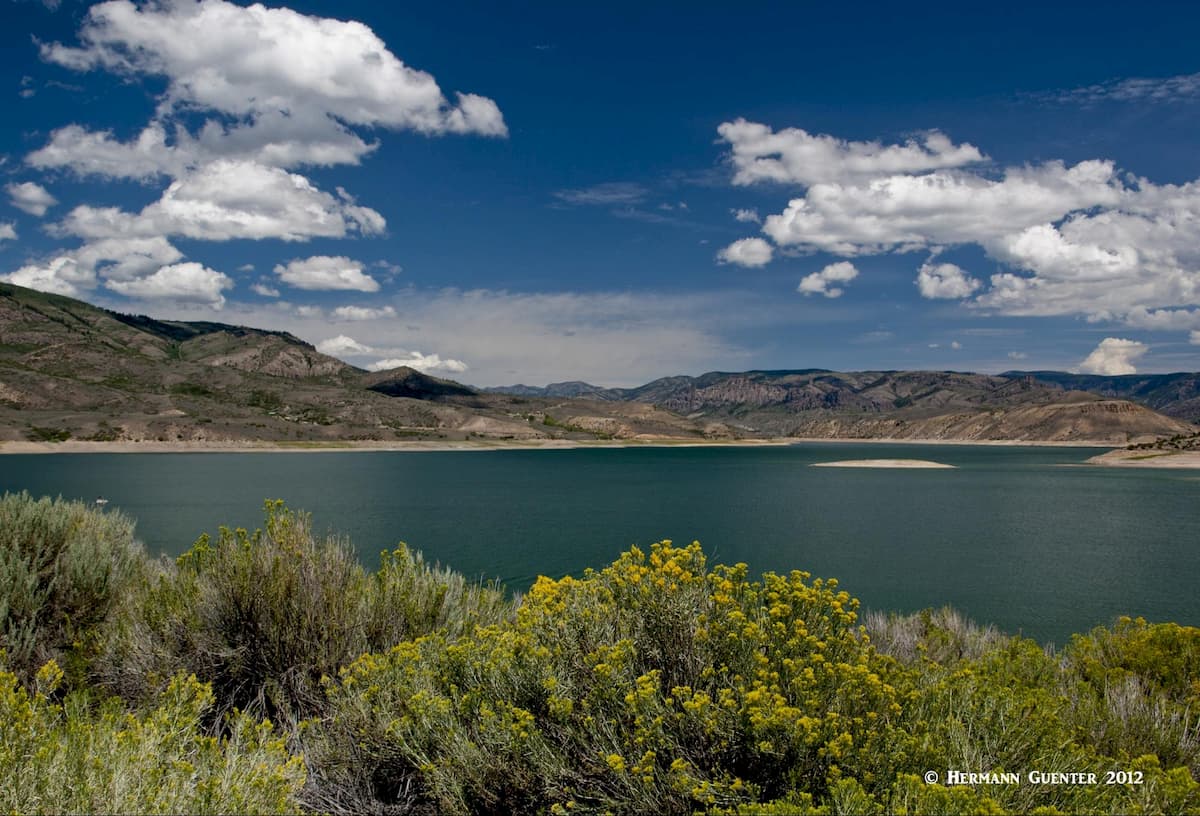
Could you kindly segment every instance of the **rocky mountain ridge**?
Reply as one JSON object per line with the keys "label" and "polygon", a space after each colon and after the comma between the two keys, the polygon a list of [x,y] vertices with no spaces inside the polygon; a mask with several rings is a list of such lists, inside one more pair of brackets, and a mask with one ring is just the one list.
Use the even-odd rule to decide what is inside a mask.
{"label": "rocky mountain ridge", "polygon": [[1196,432],[1195,426],[1130,402],[1066,388],[1070,383],[1033,375],[995,376],[943,371],[836,372],[824,370],[756,371],[668,377],[632,389],[605,389],[577,381],[538,388],[478,389],[406,368],[370,373],[326,355],[289,333],[209,322],[161,321],[149,317],[122,315],[72,299],[0,283],[0,440],[190,441],[251,440],[282,442],[509,439],[719,440],[792,437],[1054,441],[1091,441],[1119,445]]}

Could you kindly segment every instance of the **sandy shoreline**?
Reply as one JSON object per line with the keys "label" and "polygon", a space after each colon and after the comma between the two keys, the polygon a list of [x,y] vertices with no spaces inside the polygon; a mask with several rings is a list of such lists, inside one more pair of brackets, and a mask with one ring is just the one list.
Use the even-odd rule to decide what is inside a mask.
{"label": "sandy shoreline", "polygon": [[794,440],[784,439],[702,441],[665,438],[661,439],[607,440],[417,440],[384,442],[356,441],[267,442],[263,441],[217,442],[184,441],[166,442],[93,442],[70,440],[54,443],[46,442],[10,441],[0,442],[0,454],[113,453],[294,453],[370,451],[391,452],[520,450],[561,450],[587,448],[674,447],[754,447],[787,445]]}
{"label": "sandy shoreline", "polygon": [[[489,439],[455,440],[327,441],[195,441],[97,442],[70,440],[62,442],[0,441],[0,454],[111,453],[181,453],[212,452],[216,453],[263,452],[381,451],[404,452],[467,450],[559,450],[585,448],[674,447],[759,447],[817,443],[828,443],[832,446],[845,444],[938,445],[1028,447],[1085,447],[1116,448],[1115,444],[1101,441],[1077,442],[998,440],[795,438],[790,437],[765,439],[709,440],[663,437],[649,437],[621,440],[567,440],[557,439],[511,440]],[[1112,464],[1109,460],[1095,464]],[[1119,449],[1109,453],[1125,453]]]}
{"label": "sandy shoreline", "polygon": [[892,469],[955,469],[955,466],[927,460],[905,459],[866,459],[864,460],[848,460],[829,462],[812,463],[811,467],[873,468]]}

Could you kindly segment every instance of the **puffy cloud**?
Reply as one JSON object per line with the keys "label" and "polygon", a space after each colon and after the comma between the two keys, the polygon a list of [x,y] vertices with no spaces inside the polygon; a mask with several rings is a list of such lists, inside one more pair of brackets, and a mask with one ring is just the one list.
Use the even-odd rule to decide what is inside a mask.
{"label": "puffy cloud", "polygon": [[1148,346],[1140,342],[1124,339],[1109,337],[1102,340],[1099,344],[1079,365],[1079,372],[1108,376],[1130,374],[1136,373],[1134,362],[1148,351]]}
{"label": "puffy cloud", "polygon": [[982,285],[979,281],[968,276],[964,270],[952,263],[931,264],[926,262],[920,268],[915,282],[922,296],[929,299],[956,299],[968,297]]}
{"label": "puffy cloud", "polygon": [[424,354],[418,351],[404,352],[402,356],[378,360],[368,365],[367,368],[372,371],[382,371],[405,366],[426,373],[440,372],[451,373],[461,373],[467,371],[468,367],[464,362],[454,359],[443,359],[437,354]]}
{"label": "puffy cloud", "polygon": [[826,135],[815,135],[798,128],[789,128],[775,132],[769,126],[740,119],[718,126],[722,139],[731,145],[731,159],[735,169],[734,184],[746,185],[761,181],[793,183],[807,186],[820,183],[845,182],[887,175],[959,167],[985,159],[977,148],[969,144],[955,145],[942,133],[935,131],[925,134],[921,141],[911,140],[902,145],[884,145],[878,142],[853,142]]}
{"label": "puffy cloud", "polygon": [[210,120],[195,136],[182,127],[174,128],[172,141],[162,122],[151,122],[131,141],[120,141],[109,131],[92,131],[75,124],[54,130],[47,144],[27,156],[28,163],[38,168],[68,168],[80,175],[92,175],[148,181],[160,175],[177,177],[207,162],[225,158],[287,168],[305,165],[327,166],[357,163],[377,147],[326,116],[306,111],[293,113],[265,112],[249,123],[229,125]]}
{"label": "puffy cloud", "polygon": [[1072,211],[1118,204],[1123,192],[1110,161],[1086,161],[1070,167],[1056,161],[1035,167],[1009,168],[998,181],[959,171],[939,171],[921,175],[894,175],[855,184],[828,183],[812,185],[804,197],[793,199],[783,212],[767,218],[763,230],[779,245],[826,251],[845,256],[923,249],[941,245],[994,242],[1032,226],[1059,220]]}
{"label": "puffy cloud", "polygon": [[57,203],[57,199],[39,184],[32,182],[23,182],[21,183],[9,183],[5,188],[14,206],[36,217],[43,217],[48,209]]}
{"label": "puffy cloud", "polygon": [[51,293],[73,297],[79,296],[82,288],[94,285],[94,275],[89,271],[80,269],[74,258],[67,256],[59,256],[43,264],[28,264],[7,275],[0,276],[0,280],[13,284]]}
{"label": "puffy cloud", "polygon": [[338,307],[333,310],[332,316],[335,320],[348,321],[367,321],[395,317],[397,313],[392,306],[378,307],[364,307],[348,305]]}
{"label": "puffy cloud", "polygon": [[821,294],[828,298],[836,298],[841,296],[844,290],[839,287],[830,287],[831,283],[846,283],[857,277],[859,273],[857,269],[852,263],[844,261],[828,265],[818,272],[812,273],[801,280],[797,290],[807,296],[813,294]]}
{"label": "puffy cloud", "polygon": [[[410,130],[429,135],[458,133],[505,137],[507,129],[494,101],[468,92],[447,98],[431,75],[403,64],[365,24],[304,15],[288,9],[209,0],[136,4],[127,0],[95,4],[83,19],[77,47],[54,43],[41,45],[42,58],[78,71],[104,69],[131,79],[148,79],[166,84],[152,119],[130,140],[74,123],[54,131],[43,147],[26,157],[34,168],[67,168],[79,174],[152,181],[163,176],[170,180],[159,198],[137,212],[101,206],[78,205],[49,230],[53,235],[83,238],[83,246],[60,253],[67,261],[25,267],[11,274],[61,289],[94,286],[96,273],[107,279],[109,290],[132,296],[170,297],[218,303],[227,278],[198,264],[187,264],[167,240],[174,236],[207,241],[275,239],[289,241],[381,234],[387,227],[383,216],[339,187],[331,194],[291,168],[356,164],[378,146],[360,131]],[[285,267],[301,287],[377,291],[378,283],[359,266],[320,270],[310,267]],[[44,208],[54,203],[47,192],[29,183],[7,188],[15,203]],[[255,291],[266,297],[279,294],[261,281]]]}
{"label": "puffy cloud", "polygon": [[108,177],[147,180],[161,174],[176,175],[182,173],[190,163],[183,152],[167,145],[167,131],[158,123],[146,127],[133,141],[121,142],[108,131],[90,131],[75,123],[53,131],[46,145],[27,156],[26,161],[32,166],[43,169],[58,168],[69,168],[80,175],[98,175]]}
{"label": "puffy cloud", "polygon": [[[244,7],[222,0],[136,5],[128,0],[113,0],[92,6],[79,33],[81,47],[45,43],[40,50],[46,60],[80,71],[102,68],[125,75],[163,77],[167,84],[156,120],[133,143],[119,143],[108,133],[93,133],[77,127],[56,131],[47,147],[30,157],[37,166],[68,166],[80,172],[143,178],[160,173],[174,174],[200,159],[232,156],[280,165],[354,163],[373,148],[349,130],[348,126],[415,130],[425,134],[464,133],[504,137],[508,130],[494,101],[471,93],[457,93],[455,105],[448,101],[431,74],[405,66],[365,24],[304,15],[286,8]],[[236,121],[232,126],[209,119],[195,137],[176,127],[174,145],[168,146],[167,130],[159,123],[182,111],[212,111]]]}
{"label": "puffy cloud", "polygon": [[381,371],[406,366],[424,372],[462,373],[468,370],[468,366],[460,360],[449,358],[443,359],[437,354],[427,354],[417,351],[373,348],[344,334],[340,334],[317,343],[316,347],[319,352],[337,357],[358,356],[373,354],[387,354],[392,355],[368,364],[366,368],[372,371]]}
{"label": "puffy cloud", "polygon": [[278,238],[287,241],[302,241],[314,237],[340,238],[353,231],[368,235],[382,232],[386,225],[382,216],[370,208],[360,207],[341,189],[337,198],[316,188],[307,178],[281,169],[243,161],[221,160],[202,166],[172,183],[158,200],[136,214],[111,207],[79,206],[72,210],[58,227],[58,231],[86,238],[139,237],[178,235],[200,240],[223,241],[237,238],[252,239]]}
{"label": "puffy cloud", "polygon": [[210,304],[218,307],[224,304],[222,290],[230,288],[234,285],[232,280],[224,274],[194,262],[186,262],[162,267],[151,275],[130,280],[110,280],[104,285],[108,288],[125,296],[148,299],[163,299],[172,301]]}
{"label": "puffy cloud", "polygon": [[1010,351],[1007,355],[1009,359],[1016,360],[1022,360],[1027,359],[1028,355],[1024,352],[1016,351]]}
{"label": "puffy cloud", "polygon": [[340,357],[346,355],[358,355],[371,354],[373,349],[344,334],[340,334],[332,338],[329,338],[318,343],[315,349],[324,354]]}
{"label": "puffy cloud", "polygon": [[1128,191],[1121,209],[1070,215],[1059,227],[1044,225],[993,243],[992,255],[1032,273],[1028,277],[1005,272],[992,276],[992,290],[979,297],[979,306],[1012,314],[1082,314],[1105,319],[1119,319],[1133,326],[1152,328],[1185,328],[1193,323],[1194,314],[1174,308],[1200,304],[1200,186],[1196,182],[1180,187],[1158,187],[1144,183],[1137,191]]}
{"label": "puffy cloud", "polygon": [[309,290],[350,290],[366,292],[377,292],[380,288],[379,282],[363,272],[362,264],[343,256],[314,256],[306,259],[295,259],[284,265],[276,265],[274,271],[281,281],[297,288]]}
{"label": "puffy cloud", "polygon": [[0,222],[0,241],[11,240],[16,240],[17,236],[14,224],[7,222]]}
{"label": "puffy cloud", "polygon": [[764,266],[772,260],[773,254],[773,249],[769,243],[763,239],[755,237],[739,239],[721,250],[717,254],[717,258],[720,263],[730,263],[749,268]]}
{"label": "puffy cloud", "polygon": [[1058,161],[1008,168],[995,175],[969,168],[973,146],[955,146],[939,134],[921,144],[883,146],[877,143],[853,143],[794,130],[778,132],[740,120],[722,127],[740,183],[769,179],[807,187],[780,212],[766,217],[762,232],[778,246],[801,252],[827,252],[845,257],[976,245],[1005,267],[992,274],[986,287],[953,266],[924,264],[915,282],[924,297],[966,298],[971,306],[994,313],[1035,316],[1079,314],[1094,320],[1114,320],[1140,328],[1187,331],[1198,326],[1195,306],[1200,305],[1200,180],[1178,185],[1159,185],[1118,172],[1110,160],[1086,160],[1070,166]]}
{"label": "puffy cloud", "polygon": [[95,288],[98,275],[115,282],[131,282],[155,272],[182,259],[182,253],[164,238],[157,236],[146,238],[108,238],[92,240],[75,249],[65,251],[44,262],[27,264],[4,278],[13,283],[60,294],[79,296],[82,290]]}
{"label": "puffy cloud", "polygon": [[262,282],[257,282],[251,286],[252,291],[263,297],[276,298],[280,297],[280,291],[276,288]]}
{"label": "puffy cloud", "polygon": [[1189,335],[1189,340],[1190,344],[1195,345],[1200,345],[1200,330],[1192,330]]}
{"label": "puffy cloud", "polygon": [[70,253],[81,268],[99,273],[105,277],[117,280],[128,280],[152,273],[162,267],[182,260],[183,254],[160,235],[146,238],[108,238],[93,240]]}
{"label": "puffy cloud", "polygon": [[[1122,322],[1132,327],[1160,331],[1183,331],[1200,326],[1200,309],[1147,309],[1143,307],[1135,307],[1121,317]],[[1105,319],[1112,319],[1112,315],[1105,313],[1089,318],[1093,322]]]}
{"label": "puffy cloud", "polygon": [[756,209],[734,209],[730,211],[736,221],[746,223],[761,223],[761,217]]}

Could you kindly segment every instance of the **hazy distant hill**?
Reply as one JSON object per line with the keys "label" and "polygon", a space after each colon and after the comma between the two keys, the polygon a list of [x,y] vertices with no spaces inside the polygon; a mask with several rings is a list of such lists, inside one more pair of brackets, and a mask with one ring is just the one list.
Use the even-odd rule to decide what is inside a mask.
{"label": "hazy distant hill", "polygon": [[[944,372],[757,371],[668,377],[631,389],[607,389],[576,381],[540,388],[479,389],[405,368],[370,373],[323,354],[288,333],[210,322],[166,321],[114,313],[76,300],[0,283],[0,440],[265,440],[278,441],[502,438],[725,439],[744,437],[784,437],[1000,440],[1096,440],[1116,444],[1194,433],[1195,427],[1131,402],[1065,389],[1074,383],[1047,375],[1010,377]],[[1189,386],[1182,380],[1127,388],[1183,403]]]}
{"label": "hazy distant hill", "polygon": [[566,385],[575,393],[587,388],[591,399],[648,403],[693,418],[719,422],[765,434],[797,437],[979,439],[1062,441],[1081,439],[1121,439],[1193,432],[1192,426],[1131,403],[1080,391],[1064,391],[1060,385],[1024,376],[995,376],[944,371],[893,371],[837,372],[820,369],[776,371],[712,372],[697,377],[681,376],[662,378],[636,388],[606,389],[583,383],[554,384],[541,390],[519,385],[523,395],[554,396]]}
{"label": "hazy distant hill", "polygon": [[1077,374],[1049,371],[1033,371],[1029,372],[1006,372],[1003,376],[1032,376],[1038,381],[1066,389],[1082,390],[1104,396],[1131,400],[1167,415],[1193,422],[1200,422],[1200,373],[1140,374],[1112,376]]}

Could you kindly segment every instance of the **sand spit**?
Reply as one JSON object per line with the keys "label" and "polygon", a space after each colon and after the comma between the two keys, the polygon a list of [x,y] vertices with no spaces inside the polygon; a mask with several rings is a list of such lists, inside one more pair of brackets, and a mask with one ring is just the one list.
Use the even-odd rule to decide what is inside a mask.
{"label": "sand spit", "polygon": [[815,463],[810,466],[815,467],[877,468],[898,469],[955,469],[955,466],[927,460],[907,459],[866,459],[864,460],[849,460]]}
{"label": "sand spit", "polygon": [[1105,466],[1149,468],[1200,468],[1200,451],[1126,450],[1115,450],[1086,460],[1086,464]]}

